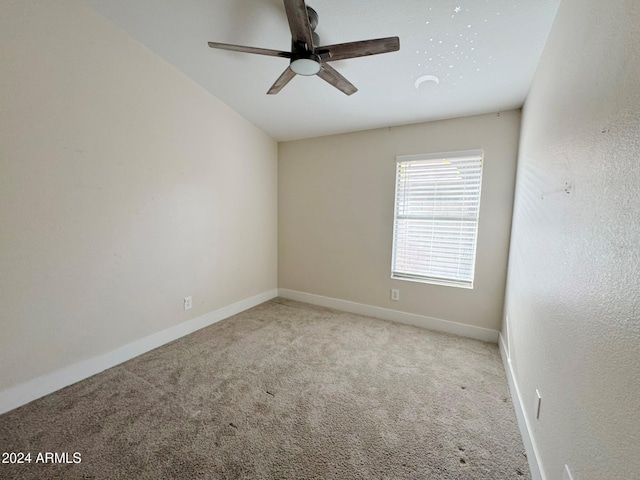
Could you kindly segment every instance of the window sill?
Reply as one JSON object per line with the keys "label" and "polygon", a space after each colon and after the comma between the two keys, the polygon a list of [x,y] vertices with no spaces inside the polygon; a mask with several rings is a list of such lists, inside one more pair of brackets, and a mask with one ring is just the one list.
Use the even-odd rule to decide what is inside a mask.
{"label": "window sill", "polygon": [[391,279],[396,280],[407,281],[416,283],[431,284],[441,286],[455,287],[460,288],[472,290],[474,288],[473,284],[458,282],[451,280],[432,278],[423,278],[404,276],[400,276],[391,274]]}

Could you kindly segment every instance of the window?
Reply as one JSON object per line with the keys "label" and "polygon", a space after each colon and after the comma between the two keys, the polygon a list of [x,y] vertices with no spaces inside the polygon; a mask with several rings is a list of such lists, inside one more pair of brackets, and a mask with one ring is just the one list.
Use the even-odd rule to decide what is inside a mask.
{"label": "window", "polygon": [[397,156],[395,210],[392,267],[392,278],[468,288],[473,288],[483,160],[483,150],[467,151],[427,155]]}

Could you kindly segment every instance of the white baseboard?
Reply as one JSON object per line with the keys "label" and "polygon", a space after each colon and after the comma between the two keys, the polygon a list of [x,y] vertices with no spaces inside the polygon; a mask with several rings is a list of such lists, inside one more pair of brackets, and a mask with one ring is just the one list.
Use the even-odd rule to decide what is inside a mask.
{"label": "white baseboard", "polygon": [[0,414],[14,409],[27,403],[96,374],[170,342],[269,300],[277,296],[277,290],[274,289],[240,301],[166,329],[130,343],[103,355],[85,360],[10,388],[0,391]]}
{"label": "white baseboard", "polygon": [[499,343],[500,351],[508,381],[519,428],[527,456],[532,478],[534,480],[547,480],[543,470],[534,440],[531,434],[531,428],[528,420],[525,414],[521,395],[512,366],[507,347],[504,342],[503,334],[499,334]]}
{"label": "white baseboard", "polygon": [[443,332],[494,343],[498,341],[498,331],[470,325],[414,314],[364,304],[287,289],[278,289],[278,296],[289,299],[358,314],[410,325],[432,330]]}

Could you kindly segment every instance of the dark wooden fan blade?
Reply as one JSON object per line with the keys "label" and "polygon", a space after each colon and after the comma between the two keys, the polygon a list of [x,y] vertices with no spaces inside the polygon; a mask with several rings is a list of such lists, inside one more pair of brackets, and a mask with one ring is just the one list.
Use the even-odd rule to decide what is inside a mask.
{"label": "dark wooden fan blade", "polygon": [[294,78],[296,74],[288,67],[275,82],[271,87],[267,93],[271,95],[279,93],[282,88],[286,85]]}
{"label": "dark wooden fan blade", "polygon": [[[326,62],[379,54],[398,51],[400,47],[398,37],[389,37],[377,39],[353,42],[318,47],[317,52],[323,59]],[[325,55],[329,52],[329,56]]]}
{"label": "dark wooden fan blade", "polygon": [[356,92],[357,92],[357,88],[338,72],[334,68],[327,64],[323,64],[321,70],[317,75],[347,95],[351,95]]}
{"label": "dark wooden fan blade", "polygon": [[284,4],[287,17],[290,28],[293,43],[304,43],[308,51],[314,49],[312,33],[306,6],[304,0],[284,0]]}
{"label": "dark wooden fan blade", "polygon": [[235,45],[215,42],[208,42],[209,47],[219,49],[241,52],[246,53],[250,53],[263,55],[280,57],[285,58],[291,58],[291,53],[289,52],[268,49]]}

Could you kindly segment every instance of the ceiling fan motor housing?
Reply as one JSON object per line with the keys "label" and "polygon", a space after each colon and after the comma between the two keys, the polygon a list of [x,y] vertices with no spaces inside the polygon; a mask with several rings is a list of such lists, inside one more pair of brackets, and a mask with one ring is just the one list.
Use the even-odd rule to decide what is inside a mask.
{"label": "ceiling fan motor housing", "polygon": [[316,46],[320,44],[320,40],[318,34],[314,31],[318,24],[318,15],[315,10],[308,6],[306,8],[312,37],[313,45],[308,45],[304,43],[293,41],[291,50],[292,54],[290,65],[292,71],[299,75],[308,76],[317,74],[321,69],[321,57],[315,53]]}
{"label": "ceiling fan motor housing", "polygon": [[306,7],[309,20],[310,27],[313,32],[316,28],[318,24],[318,20],[319,18],[317,12],[312,8],[308,6]]}

